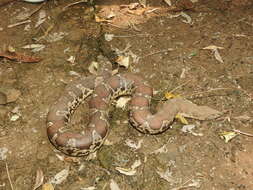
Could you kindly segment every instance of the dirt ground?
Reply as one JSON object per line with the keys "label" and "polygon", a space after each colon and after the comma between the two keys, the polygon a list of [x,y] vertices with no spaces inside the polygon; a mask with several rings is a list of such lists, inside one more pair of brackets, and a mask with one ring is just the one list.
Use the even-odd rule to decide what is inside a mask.
{"label": "dirt ground", "polygon": [[[150,189],[165,190],[197,189],[204,190],[253,190],[253,136],[253,102],[253,3],[249,0],[205,0],[192,3],[186,0],[172,1],[172,7],[161,0],[147,2],[146,7],[133,5],[138,1],[111,0],[72,4],[76,1],[60,0],[56,1],[48,1],[43,4],[32,4],[18,1],[10,3],[0,4],[0,30],[1,52],[14,50],[27,56],[35,56],[43,59],[37,63],[25,63],[0,57],[0,89],[3,91],[7,89],[12,90],[12,102],[0,105],[0,190],[22,190],[33,189],[36,183],[36,175],[44,176],[43,189],[50,189],[47,182],[51,182],[55,189],[88,190],[97,189],[146,190]],[[120,51],[130,56],[130,68],[120,68],[119,72],[133,72],[144,77],[156,92],[153,103],[157,104],[164,97],[164,93],[173,90],[173,94],[178,94],[199,105],[206,105],[223,113],[219,118],[206,121],[187,119],[190,124],[196,126],[191,133],[182,131],[183,124],[177,120],[173,124],[173,128],[159,135],[149,135],[141,134],[128,123],[128,112],[119,108],[111,110],[111,128],[107,144],[103,146],[92,156],[80,158],[71,158],[57,152],[48,140],[46,133],[46,115],[50,107],[60,95],[66,85],[77,78],[91,75],[88,70],[89,65],[101,54],[109,58],[113,65]],[[80,126],[87,123],[87,104],[79,107],[71,122],[73,125]],[[40,44],[45,45],[44,49],[36,52],[22,47],[30,44]],[[222,133],[234,134],[233,130],[239,130],[236,136],[226,143],[221,137]],[[44,22],[38,23],[39,17],[46,13]],[[11,25],[26,20],[25,24]],[[125,169],[125,175],[118,167]],[[215,49],[202,49],[209,46]]]}

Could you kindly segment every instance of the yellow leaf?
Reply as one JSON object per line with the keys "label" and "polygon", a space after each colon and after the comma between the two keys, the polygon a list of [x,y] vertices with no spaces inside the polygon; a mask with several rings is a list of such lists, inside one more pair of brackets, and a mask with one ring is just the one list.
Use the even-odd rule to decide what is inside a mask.
{"label": "yellow leaf", "polygon": [[50,183],[46,183],[42,186],[42,190],[54,190],[54,188],[52,184]]}
{"label": "yellow leaf", "polygon": [[168,92],[165,93],[165,98],[168,99],[170,99],[180,97],[180,95],[176,95],[172,93]]}
{"label": "yellow leaf", "polygon": [[227,143],[237,135],[236,132],[225,132],[227,131],[220,133],[221,139],[222,137],[225,141],[225,143]]}
{"label": "yellow leaf", "polygon": [[180,114],[178,113],[175,118],[179,119],[181,123],[184,123],[182,124],[188,125],[189,124],[187,120]]}

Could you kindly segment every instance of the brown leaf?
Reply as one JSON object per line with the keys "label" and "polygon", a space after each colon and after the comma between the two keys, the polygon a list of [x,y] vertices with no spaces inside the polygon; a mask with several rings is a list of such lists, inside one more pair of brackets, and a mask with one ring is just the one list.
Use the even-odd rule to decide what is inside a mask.
{"label": "brown leaf", "polygon": [[41,61],[42,59],[38,57],[26,55],[21,53],[13,52],[5,51],[7,52],[0,52],[0,57],[2,57],[12,60],[20,62],[29,63],[35,63]]}

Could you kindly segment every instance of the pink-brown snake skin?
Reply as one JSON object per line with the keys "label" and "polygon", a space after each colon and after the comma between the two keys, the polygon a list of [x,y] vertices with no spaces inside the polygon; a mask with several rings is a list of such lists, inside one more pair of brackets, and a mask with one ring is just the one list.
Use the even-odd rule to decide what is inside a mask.
{"label": "pink-brown snake skin", "polygon": [[[170,127],[172,120],[167,118],[170,111],[170,105],[165,103],[161,109],[155,114],[150,113],[150,104],[153,94],[153,90],[141,77],[131,73],[119,74],[112,76],[110,74],[110,69],[106,69],[102,71],[102,81],[96,85],[97,76],[92,76],[78,80],[68,85],[65,89],[62,95],[54,105],[50,109],[47,118],[47,133],[50,141],[57,149],[70,156],[83,156],[95,151],[102,145],[108,134],[110,125],[108,120],[109,106],[113,100],[122,95],[131,95],[132,97],[130,103],[129,102],[130,112],[129,119],[131,124],[140,132],[151,134],[155,134],[163,132]],[[87,127],[80,134],[67,131],[65,126],[69,119],[80,103],[82,103],[89,95],[91,97],[88,102],[90,113],[90,121]]]}

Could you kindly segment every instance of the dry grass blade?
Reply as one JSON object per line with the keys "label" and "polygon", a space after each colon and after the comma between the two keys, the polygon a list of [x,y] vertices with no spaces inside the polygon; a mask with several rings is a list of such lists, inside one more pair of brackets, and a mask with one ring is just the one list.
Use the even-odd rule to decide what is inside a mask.
{"label": "dry grass blade", "polygon": [[10,176],[7,162],[5,162],[6,170],[9,182],[12,190],[14,190],[12,182]]}
{"label": "dry grass blade", "polygon": [[44,177],[43,172],[40,168],[39,168],[36,173],[36,178],[35,183],[33,189],[34,190],[35,190],[43,184]]}

